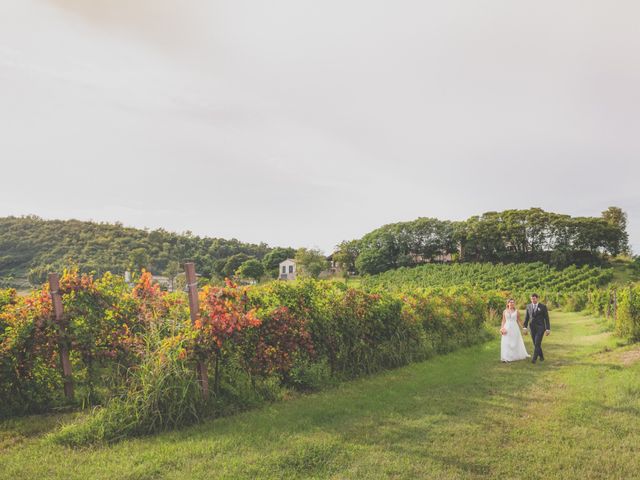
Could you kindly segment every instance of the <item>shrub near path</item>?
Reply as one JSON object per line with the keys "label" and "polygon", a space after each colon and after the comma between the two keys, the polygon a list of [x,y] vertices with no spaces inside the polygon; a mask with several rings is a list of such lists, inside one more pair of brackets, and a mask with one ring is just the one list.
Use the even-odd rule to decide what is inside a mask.
{"label": "shrub near path", "polygon": [[617,340],[592,317],[571,313],[552,312],[553,332],[544,342],[547,361],[535,365],[525,362],[506,364],[499,363],[499,339],[440,357],[339,385],[332,390],[297,397],[232,417],[218,419],[179,431],[126,441],[111,446],[74,450],[47,443],[42,437],[47,428],[54,428],[50,416],[42,430],[31,427],[34,417],[4,422],[0,428],[0,478],[236,478],[464,478],[565,479],[636,478],[640,469],[640,362],[633,360],[637,347],[618,347]]}

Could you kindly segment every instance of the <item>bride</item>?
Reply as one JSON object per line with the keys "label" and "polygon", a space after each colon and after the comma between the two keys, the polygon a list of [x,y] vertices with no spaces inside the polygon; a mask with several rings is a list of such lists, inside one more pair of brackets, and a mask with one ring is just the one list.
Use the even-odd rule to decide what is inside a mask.
{"label": "bride", "polygon": [[509,299],[507,303],[507,307],[503,313],[501,331],[502,336],[501,343],[501,362],[507,362],[526,359],[530,356],[527,352],[524,343],[521,333],[522,324],[519,313],[516,307],[514,299]]}

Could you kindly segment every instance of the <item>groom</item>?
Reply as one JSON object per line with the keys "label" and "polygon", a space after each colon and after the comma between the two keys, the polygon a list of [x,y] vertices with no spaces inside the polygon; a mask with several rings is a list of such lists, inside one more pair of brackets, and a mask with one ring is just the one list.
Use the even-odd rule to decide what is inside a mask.
{"label": "groom", "polygon": [[531,296],[531,303],[527,305],[524,326],[524,333],[527,334],[527,328],[530,322],[530,327],[532,338],[534,345],[534,353],[532,357],[532,363],[536,363],[538,356],[542,362],[545,360],[541,346],[543,335],[549,335],[550,331],[550,324],[548,310],[546,306],[538,301],[538,295],[534,293]]}

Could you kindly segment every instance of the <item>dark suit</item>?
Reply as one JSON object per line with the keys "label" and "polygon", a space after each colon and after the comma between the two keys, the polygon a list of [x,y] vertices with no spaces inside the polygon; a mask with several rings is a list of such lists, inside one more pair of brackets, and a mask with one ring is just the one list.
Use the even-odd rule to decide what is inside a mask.
{"label": "dark suit", "polygon": [[550,330],[550,324],[547,306],[538,302],[535,308],[533,304],[528,304],[526,310],[526,315],[524,324],[524,328],[529,328],[534,345],[534,352],[532,357],[532,361],[535,362],[539,356],[540,360],[545,360],[541,346],[542,340],[546,330]]}

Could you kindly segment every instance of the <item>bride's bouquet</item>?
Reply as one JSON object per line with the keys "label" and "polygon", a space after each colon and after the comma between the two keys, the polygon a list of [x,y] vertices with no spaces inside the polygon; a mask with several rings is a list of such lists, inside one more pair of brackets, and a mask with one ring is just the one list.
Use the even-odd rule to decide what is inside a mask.
{"label": "bride's bouquet", "polygon": [[504,327],[503,326],[500,330],[501,335],[506,335],[507,333],[507,329]]}

